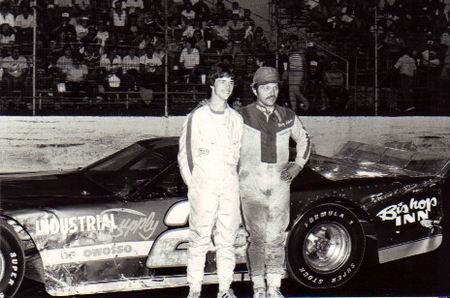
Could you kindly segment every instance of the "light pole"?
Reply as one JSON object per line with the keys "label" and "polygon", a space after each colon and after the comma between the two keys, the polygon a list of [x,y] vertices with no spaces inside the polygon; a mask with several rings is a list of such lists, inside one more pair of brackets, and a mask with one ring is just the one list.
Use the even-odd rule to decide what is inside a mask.
{"label": "light pole", "polygon": [[37,16],[36,1],[30,1],[30,6],[33,10],[33,47],[32,62],[33,66],[32,77],[32,113],[34,117],[36,114],[36,59],[37,55],[36,51],[37,51],[36,45],[37,39]]}

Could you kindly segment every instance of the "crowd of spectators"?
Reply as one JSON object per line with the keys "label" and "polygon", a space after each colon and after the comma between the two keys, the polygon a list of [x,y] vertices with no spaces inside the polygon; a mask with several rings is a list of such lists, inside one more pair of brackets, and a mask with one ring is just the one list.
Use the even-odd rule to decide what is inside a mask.
{"label": "crowd of spectators", "polygon": [[[449,14],[450,0],[310,0],[305,2],[310,12],[309,34],[308,41],[293,34],[280,35],[278,49],[269,41],[263,29],[256,24],[251,11],[241,7],[239,3],[220,0],[169,0],[167,9],[160,0],[4,0],[0,2],[0,86],[3,96],[10,94],[13,89],[20,90],[30,74],[30,53],[22,45],[33,42],[33,10],[30,5],[35,5],[37,14],[37,67],[39,88],[67,94],[76,98],[97,98],[102,101],[106,91],[121,91],[164,90],[165,70],[167,66],[169,83],[201,84],[205,73],[217,62],[231,63],[239,79],[236,92],[238,96],[252,98],[250,86],[252,73],[262,65],[275,66],[275,53],[279,54],[278,65],[283,77],[286,103],[297,110],[339,111],[346,108],[349,93],[341,62],[319,49],[315,43],[333,44],[337,52],[343,43],[360,44],[361,48],[370,50],[374,41],[374,33],[378,35],[380,55],[383,67],[398,72],[399,106],[406,109],[413,104],[413,83],[426,76],[427,87],[436,89],[438,83],[450,79],[450,31]],[[376,27],[373,18],[376,7],[378,15]]]}
{"label": "crowd of spectators", "polygon": [[[40,43],[38,57],[42,57],[39,67],[43,77],[50,78],[43,84],[49,89],[58,85],[62,91],[68,92],[80,88],[87,97],[101,97],[102,90],[137,91],[143,88],[156,90],[164,88],[164,68],[168,66],[170,83],[201,83],[202,74],[208,71],[210,66],[217,62],[226,62],[233,63],[237,55],[253,54],[257,53],[263,55],[272,51],[261,27],[256,26],[250,10],[241,8],[237,1],[230,4],[220,1],[168,1],[167,20],[164,15],[165,11],[162,1],[128,0],[79,0],[61,0],[45,1],[38,1],[38,39]],[[167,36],[165,30],[166,20],[168,25]]]}
{"label": "crowd of spectators", "polygon": [[[450,65],[450,0],[378,0],[374,1],[358,0],[308,0],[311,18],[311,24],[310,28],[312,35],[320,31],[320,42],[334,44],[337,51],[349,45],[352,47],[347,55],[356,54],[355,50],[359,47],[370,53],[374,47],[374,34],[378,37],[377,47],[381,71],[394,72],[394,75],[388,74],[389,83],[395,82],[400,91],[400,95],[397,107],[400,111],[415,109],[414,97],[422,96],[433,96],[444,99],[450,95],[448,88]],[[415,95],[411,91],[419,85],[421,90],[416,90]],[[375,9],[377,18],[375,22]]]}

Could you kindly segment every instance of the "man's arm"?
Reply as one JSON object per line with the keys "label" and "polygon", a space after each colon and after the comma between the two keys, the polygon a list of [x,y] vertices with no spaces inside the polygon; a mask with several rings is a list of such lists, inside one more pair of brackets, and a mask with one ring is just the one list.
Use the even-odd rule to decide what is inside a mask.
{"label": "man's arm", "polygon": [[193,168],[192,139],[193,123],[192,123],[194,111],[188,115],[183,127],[182,132],[180,136],[179,143],[179,147],[178,160],[180,172],[185,183],[189,188],[191,180]]}
{"label": "man's arm", "polygon": [[300,172],[303,168],[309,158],[311,149],[310,140],[308,135],[304,129],[302,124],[296,115],[294,119],[294,124],[291,132],[291,136],[296,142],[296,149],[297,153],[295,163],[288,164],[288,165],[281,173],[281,179],[288,182],[292,181]]}
{"label": "man's arm", "polygon": [[291,136],[296,143],[296,149],[297,153],[295,161],[296,165],[297,163],[302,169],[309,158],[311,150],[311,145],[309,136],[305,130],[301,122],[297,116],[294,118],[294,123]]}

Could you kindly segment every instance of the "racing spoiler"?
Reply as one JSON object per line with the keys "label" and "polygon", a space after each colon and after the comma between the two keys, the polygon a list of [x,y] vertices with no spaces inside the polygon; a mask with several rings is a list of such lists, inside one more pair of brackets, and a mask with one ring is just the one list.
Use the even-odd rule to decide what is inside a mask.
{"label": "racing spoiler", "polygon": [[351,162],[363,166],[373,166],[388,169],[391,171],[400,172],[415,176],[433,176],[446,177],[450,169],[450,156],[446,156],[442,154],[418,152],[395,148],[386,147],[362,143],[361,142],[349,141],[334,155],[334,158]]}

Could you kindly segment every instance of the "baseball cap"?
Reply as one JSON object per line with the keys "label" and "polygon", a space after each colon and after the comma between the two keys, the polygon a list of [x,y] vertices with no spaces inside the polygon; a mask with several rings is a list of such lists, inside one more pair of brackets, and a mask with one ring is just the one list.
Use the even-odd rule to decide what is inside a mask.
{"label": "baseball cap", "polygon": [[271,67],[260,67],[255,73],[253,77],[253,85],[255,84],[262,85],[270,83],[279,83],[280,81],[279,73],[278,72],[275,68]]}

